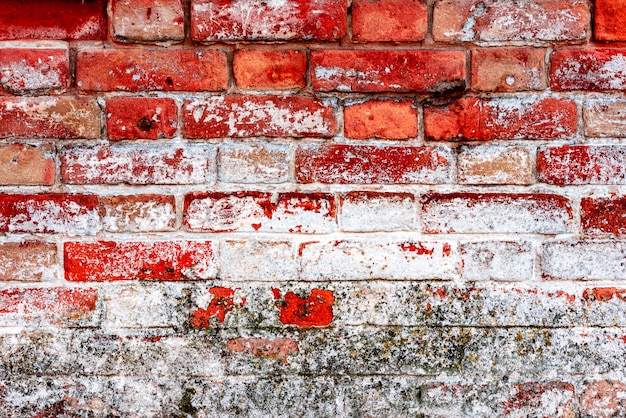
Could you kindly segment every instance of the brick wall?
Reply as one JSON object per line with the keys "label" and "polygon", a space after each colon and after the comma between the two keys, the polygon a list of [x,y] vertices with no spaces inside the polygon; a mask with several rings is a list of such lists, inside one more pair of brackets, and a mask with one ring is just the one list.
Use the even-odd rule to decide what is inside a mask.
{"label": "brick wall", "polygon": [[275,417],[626,417],[626,144],[626,3],[618,0],[300,0],[4,0],[0,10],[0,417]]}

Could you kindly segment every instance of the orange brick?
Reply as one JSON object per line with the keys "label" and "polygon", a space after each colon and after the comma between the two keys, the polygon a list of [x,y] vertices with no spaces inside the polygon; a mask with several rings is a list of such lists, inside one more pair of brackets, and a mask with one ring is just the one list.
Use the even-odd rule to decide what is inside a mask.
{"label": "orange brick", "polygon": [[522,49],[501,49],[480,49],[471,51],[471,67],[472,79],[471,84],[473,89],[483,91],[510,91],[541,90],[546,88],[544,57],[545,53],[543,49],[526,48]]}
{"label": "orange brick", "polygon": [[425,38],[428,26],[428,8],[425,0],[353,0],[352,5],[352,18],[353,40],[359,42],[391,41],[396,42],[421,41]]}
{"label": "orange brick", "polygon": [[370,101],[345,107],[344,112],[344,119],[345,133],[346,137],[353,139],[379,138],[384,139],[404,139],[415,138],[417,135],[417,112],[412,102],[407,100],[401,101],[386,100],[384,101]]}
{"label": "orange brick", "polygon": [[622,41],[626,40],[626,3],[622,0],[595,0],[595,9],[594,32],[596,40],[609,41]]}
{"label": "orange brick", "polygon": [[287,50],[283,51],[273,50],[241,50],[235,52],[233,66],[235,80],[237,87],[248,89],[291,89],[304,87],[306,83],[306,52],[299,50]]}
{"label": "orange brick", "polygon": [[49,144],[36,145],[20,144],[8,144],[4,145],[0,145],[0,185],[53,185],[55,176],[54,148]]}

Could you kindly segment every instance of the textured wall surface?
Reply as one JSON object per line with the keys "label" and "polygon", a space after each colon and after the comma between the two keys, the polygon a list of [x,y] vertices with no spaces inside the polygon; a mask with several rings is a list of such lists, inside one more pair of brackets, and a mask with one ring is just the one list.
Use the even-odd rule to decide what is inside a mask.
{"label": "textured wall surface", "polygon": [[21,417],[626,417],[626,410],[626,56],[626,1],[612,0],[109,0],[4,0],[0,6],[0,417]]}

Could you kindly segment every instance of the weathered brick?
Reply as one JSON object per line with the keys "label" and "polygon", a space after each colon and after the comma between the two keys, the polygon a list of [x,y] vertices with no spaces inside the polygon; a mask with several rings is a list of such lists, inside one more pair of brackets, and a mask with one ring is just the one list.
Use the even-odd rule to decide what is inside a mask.
{"label": "weathered brick", "polygon": [[594,35],[595,39],[603,41],[622,41],[626,40],[626,11],[626,6],[622,1],[616,0],[595,0],[594,29]]}
{"label": "weathered brick", "polygon": [[176,205],[174,196],[150,195],[137,195],[135,196],[105,196],[101,197],[101,211],[103,227],[106,231],[115,232],[137,232],[160,231],[169,231],[174,230],[176,223]]}
{"label": "weathered brick", "polygon": [[52,145],[47,143],[39,144],[25,144],[12,143],[8,144],[0,145],[0,185],[53,185],[55,178],[54,149]]}
{"label": "weathered brick", "polygon": [[624,260],[626,256],[626,243],[619,241],[596,241],[562,241],[545,243],[541,245],[540,256],[540,264],[543,279],[574,280],[622,280],[626,274],[626,269],[624,265]]}
{"label": "weathered brick", "polygon": [[478,193],[477,193],[426,193],[422,199],[422,215],[421,219],[424,232],[429,233],[522,233],[555,234],[570,232],[572,227],[572,210],[570,202],[566,197],[549,194]]}
{"label": "weathered brick", "polygon": [[207,193],[199,192],[185,195],[184,219],[183,223],[187,230],[220,232],[233,231],[266,231],[300,233],[321,233],[334,231],[336,225],[334,197],[328,194],[316,193],[281,193],[277,194],[257,192],[246,192],[224,193],[211,192]]}
{"label": "weathered brick", "polygon": [[550,85],[553,90],[626,90],[626,74],[622,71],[626,61],[626,56],[621,49],[613,48],[567,48],[557,50],[552,54],[550,62]]}
{"label": "weathered brick", "polygon": [[[324,327],[330,325],[333,320],[333,305],[335,298],[331,290],[314,288],[307,297],[301,297],[293,292],[289,291],[282,298],[282,302],[277,306],[280,312],[279,321],[285,325],[292,325],[303,328],[320,327]],[[279,289],[274,289],[275,299],[281,298]]]}
{"label": "weathered brick", "polygon": [[302,146],[296,152],[296,180],[301,183],[311,183],[318,182],[322,183],[363,184],[389,183],[406,184],[437,184],[449,182],[450,176],[451,154],[447,148],[419,146],[358,146],[338,144],[336,145],[322,145]]}
{"label": "weathered brick", "polygon": [[539,149],[537,157],[537,174],[540,181],[551,184],[563,185],[570,184],[626,184],[626,147],[619,145],[600,145],[596,146],[578,145],[563,145],[565,146],[547,147]]}
{"label": "weathered brick", "polygon": [[343,231],[356,232],[414,230],[417,212],[414,195],[407,193],[361,192],[352,192],[341,195],[340,200],[341,209],[339,214],[340,226]]}
{"label": "weathered brick", "polygon": [[189,138],[248,137],[265,136],[328,137],[333,136],[336,131],[336,121],[333,107],[314,98],[289,96],[284,97],[276,96],[217,96],[199,100],[187,100],[183,106],[184,135]]}
{"label": "weathered brick", "polygon": [[533,278],[534,251],[531,243],[526,241],[519,242],[507,241],[478,241],[474,242],[464,242],[459,245],[459,252],[461,256],[463,279],[471,281],[486,280],[519,281],[529,280]]}
{"label": "weathered brick", "polygon": [[538,99],[534,96],[526,97],[500,98],[484,99],[472,97],[461,98],[446,105],[427,105],[424,110],[425,135],[429,140],[487,140],[510,139],[552,139],[572,136],[577,130],[577,111],[576,104],[572,101],[553,98]]}
{"label": "weathered brick", "polygon": [[[199,308],[193,311],[189,319],[190,326],[197,329],[209,328],[216,322],[222,323],[226,320],[226,315],[235,309],[235,293],[240,289],[235,289],[224,287],[219,287],[213,286],[207,292],[213,296],[206,309],[204,308]],[[245,304],[245,298],[242,298],[238,305],[241,309]]]}
{"label": "weathered brick", "polygon": [[464,88],[466,75],[465,66],[466,55],[464,51],[422,50],[405,50],[395,51],[373,50],[313,50],[311,54],[311,83],[314,90],[352,92],[416,92],[425,93],[442,92],[447,90]]}
{"label": "weathered brick", "polygon": [[599,197],[586,197],[581,200],[581,226],[585,234],[626,234],[626,196],[618,195],[619,196]]}
{"label": "weathered brick", "polygon": [[74,0],[57,0],[44,3],[38,0],[7,1],[0,10],[0,39],[58,39],[95,40],[105,38],[107,31],[107,24],[105,12],[106,0],[94,0],[86,2],[78,2]]}
{"label": "weathered brick", "polygon": [[226,55],[223,51],[214,49],[197,51],[193,50],[135,49],[86,49],[78,52],[76,64],[76,82],[79,90],[90,91],[218,91],[227,89],[228,77]]}
{"label": "weathered brick", "polygon": [[35,232],[79,234],[95,234],[100,228],[100,220],[98,212],[99,200],[96,195],[72,194],[2,194],[0,198],[0,232]]}
{"label": "weathered brick", "polygon": [[35,318],[42,317],[54,320],[78,320],[92,315],[97,306],[98,293],[96,289],[55,287],[51,288],[12,288],[0,290],[0,324],[24,324],[30,322]]}
{"label": "weathered brick", "polygon": [[278,90],[299,89],[305,87],[306,83],[307,59],[305,50],[237,50],[234,55],[233,62],[234,79],[237,87],[245,89],[262,90]]}
{"label": "weathered brick", "polygon": [[69,138],[98,138],[100,134],[100,119],[101,111],[96,101],[90,98],[58,97],[22,97],[18,98],[10,97],[0,98],[0,134],[0,138],[13,137],[58,138],[64,139]]}
{"label": "weathered brick", "polygon": [[408,241],[388,242],[380,241],[352,241],[312,242],[302,243],[299,250],[301,261],[301,280],[364,280],[371,279],[396,280],[452,279],[459,276],[457,250],[451,244],[443,242],[424,242]]}
{"label": "weathered brick", "polygon": [[175,241],[125,242],[64,242],[64,259],[65,279],[69,281],[149,280],[185,280],[204,279],[215,277],[216,268],[211,241]]}
{"label": "weathered brick", "polygon": [[284,241],[238,240],[229,240],[221,243],[219,255],[220,277],[227,280],[244,281],[270,281],[295,280],[298,276],[298,269],[292,244]]}
{"label": "weathered brick", "polygon": [[471,51],[471,89],[482,91],[513,91],[542,90],[546,88],[545,62],[544,64],[545,50],[530,48],[491,48],[487,49],[477,49]]}
{"label": "weathered brick", "polygon": [[149,42],[180,41],[184,40],[184,12],[181,0],[112,0],[111,5],[111,17],[112,34],[115,39],[125,42]]}
{"label": "weathered brick", "polygon": [[22,242],[6,242],[0,244],[0,281],[12,281],[29,282],[38,281],[55,278],[56,254],[57,249],[55,244],[38,241],[26,241]]}
{"label": "weathered brick", "polygon": [[67,87],[69,78],[69,51],[67,43],[61,42],[43,42],[0,42],[0,89],[18,94],[26,92],[50,90],[61,91]]}
{"label": "weathered brick", "polygon": [[169,138],[173,137],[177,130],[177,105],[173,99],[161,98],[112,98],[107,100],[106,105],[107,126],[108,136],[110,140],[131,139],[146,139]]}
{"label": "weathered brick", "polygon": [[580,396],[580,409],[581,413],[591,417],[606,418],[615,416],[626,415],[626,406],[623,401],[626,396],[626,383],[614,380],[600,380],[596,381],[591,381],[587,382],[584,392]]}
{"label": "weathered brick", "polygon": [[626,102],[621,100],[609,99],[598,99],[596,100],[590,100],[586,101],[583,107],[583,118],[585,126],[585,134],[589,136],[606,137],[626,137]]}
{"label": "weathered brick", "polygon": [[428,8],[425,0],[353,0],[352,5],[352,40],[359,42],[399,42],[420,41],[425,38],[428,27]]}
{"label": "weathered brick", "polygon": [[457,156],[458,178],[459,183],[466,184],[531,184],[533,176],[530,151],[526,148],[518,146],[509,147],[497,146],[464,146],[460,148]]}
{"label": "weathered brick", "polygon": [[288,356],[298,351],[298,347],[294,339],[286,338],[275,338],[271,339],[267,338],[243,337],[239,337],[228,341],[227,345],[230,352],[239,352],[248,354],[256,357],[275,358],[282,358],[285,363]]}
{"label": "weathered brick", "polygon": [[436,41],[449,42],[493,41],[584,41],[587,35],[587,30],[590,20],[589,6],[585,0],[538,0],[531,3],[523,2],[503,2],[496,0],[441,0],[435,4],[433,16],[433,36]]}
{"label": "weathered brick", "polygon": [[63,147],[60,153],[61,167],[61,177],[65,183],[72,184],[203,184],[208,182],[214,162],[214,152],[211,147],[200,145],[174,146],[152,145],[125,145],[109,145],[93,146],[73,145]]}
{"label": "weathered brick", "polygon": [[352,139],[365,139],[369,138],[392,139],[405,139],[416,138],[418,134],[417,117],[417,111],[413,102],[406,100],[401,101],[385,100],[369,101],[364,103],[354,104],[344,107],[344,124],[345,136]]}
{"label": "weathered brick", "polygon": [[345,0],[307,0],[257,3],[251,2],[235,3],[219,0],[191,0],[191,36],[194,41],[246,41],[263,40],[276,41],[299,40],[333,40],[342,38],[347,30],[347,4]]}
{"label": "weathered brick", "polygon": [[266,142],[262,143],[228,143],[220,145],[217,158],[218,180],[229,183],[283,183],[289,180],[290,176],[289,166],[291,159],[291,146],[284,144],[279,144]]}

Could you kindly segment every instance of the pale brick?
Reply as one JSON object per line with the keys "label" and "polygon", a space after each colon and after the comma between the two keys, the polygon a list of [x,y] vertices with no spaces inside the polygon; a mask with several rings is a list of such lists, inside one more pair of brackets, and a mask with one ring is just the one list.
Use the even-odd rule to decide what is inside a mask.
{"label": "pale brick", "polygon": [[473,89],[481,91],[511,91],[542,90],[546,88],[545,62],[544,64],[545,51],[541,49],[522,48],[514,49],[488,48],[490,49],[479,49],[471,51],[471,69],[472,79],[471,84]]}
{"label": "pale brick", "polygon": [[111,23],[114,37],[118,40],[125,42],[149,42],[180,41],[184,40],[184,12],[181,0],[113,0],[111,4]]}
{"label": "pale brick", "polygon": [[282,183],[289,180],[289,166],[291,158],[291,147],[285,144],[267,143],[228,143],[220,145],[217,158],[218,180],[229,183]]}
{"label": "pale brick", "polygon": [[55,178],[55,174],[54,147],[50,144],[45,143],[41,144],[22,144],[14,143],[10,144],[0,145],[0,185],[53,185]]}
{"label": "pale brick", "polygon": [[101,197],[101,205],[102,223],[105,230],[112,232],[138,232],[161,231],[170,231],[174,230],[176,223],[176,206],[174,196],[144,195],[138,195],[136,196],[123,196]]}
{"label": "pale brick", "polygon": [[599,99],[586,101],[583,107],[583,118],[585,125],[585,132],[587,136],[606,137],[626,137],[626,101],[611,99]]}
{"label": "pale brick", "polygon": [[458,170],[458,182],[464,184],[530,184],[533,178],[530,153],[528,149],[523,147],[487,146],[462,146],[459,151],[457,164]]}
{"label": "pale brick", "polygon": [[341,208],[339,216],[342,231],[355,232],[410,230],[414,229],[417,215],[417,206],[413,195],[406,193],[355,192],[351,192],[341,196],[340,200]]}
{"label": "pale brick", "polygon": [[296,261],[293,246],[290,242],[280,241],[238,240],[228,240],[220,243],[219,262],[220,278],[227,280],[244,281],[275,281],[294,280],[298,278],[298,265]]}
{"label": "pale brick", "polygon": [[526,241],[519,242],[501,241],[484,241],[482,242],[462,242],[459,247],[462,263],[462,279],[473,281],[486,280],[520,281],[533,279],[534,251],[532,244]]}
{"label": "pale brick", "polygon": [[55,279],[58,275],[56,269],[56,256],[57,248],[55,244],[38,241],[26,241],[24,242],[6,242],[0,244],[0,281],[13,281],[28,282]]}
{"label": "pale brick", "polygon": [[610,241],[567,241],[551,242],[542,244],[540,252],[540,266],[542,277],[546,279],[571,280],[622,280],[626,278],[626,268],[624,264],[626,257],[626,243],[619,241]]}

